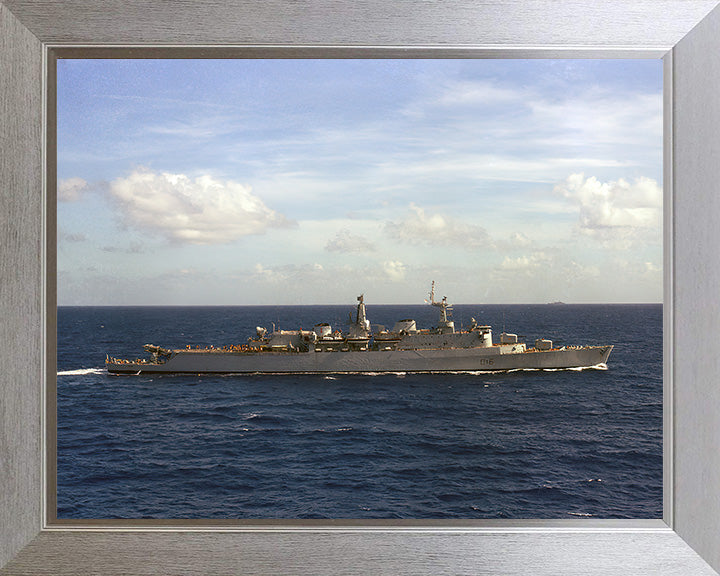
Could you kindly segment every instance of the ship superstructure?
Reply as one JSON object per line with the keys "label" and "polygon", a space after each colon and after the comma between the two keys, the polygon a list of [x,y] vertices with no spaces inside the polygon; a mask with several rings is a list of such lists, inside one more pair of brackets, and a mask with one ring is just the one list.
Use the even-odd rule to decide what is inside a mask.
{"label": "ship superstructure", "polygon": [[148,344],[143,347],[150,355],[149,359],[126,360],[106,357],[107,372],[132,374],[145,373],[325,373],[497,371],[521,369],[554,369],[605,366],[613,345],[555,347],[550,339],[537,339],[532,348],[519,341],[517,335],[503,332],[498,343],[494,343],[491,326],[478,324],[474,318],[467,330],[456,330],[451,317],[452,308],[445,296],[437,302],[433,282],[428,303],[439,309],[438,326],[430,329],[418,329],[415,319],[400,319],[390,331],[382,327],[373,333],[366,311],[363,294],[359,296],[354,321],[351,316],[347,332],[334,331],[329,323],[317,323],[312,330],[273,330],[269,333],[265,327],[256,327],[256,334],[244,344],[205,348],[168,349]]}

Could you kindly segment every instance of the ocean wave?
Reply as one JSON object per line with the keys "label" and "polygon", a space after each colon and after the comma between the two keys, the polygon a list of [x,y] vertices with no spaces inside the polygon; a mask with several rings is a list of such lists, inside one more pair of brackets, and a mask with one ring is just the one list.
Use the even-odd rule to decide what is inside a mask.
{"label": "ocean wave", "polygon": [[96,375],[105,374],[106,370],[103,368],[84,368],[80,369],[63,371],[58,371],[56,376],[88,375]]}

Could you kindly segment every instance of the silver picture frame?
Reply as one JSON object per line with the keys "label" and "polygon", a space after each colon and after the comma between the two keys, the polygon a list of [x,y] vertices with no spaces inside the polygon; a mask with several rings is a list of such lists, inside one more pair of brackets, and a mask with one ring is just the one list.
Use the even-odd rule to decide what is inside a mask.
{"label": "silver picture frame", "polygon": [[[0,417],[0,574],[230,574],[466,574],[715,574],[720,565],[720,389],[716,385],[720,369],[714,350],[714,327],[720,324],[720,308],[717,304],[720,263],[714,255],[720,234],[712,216],[720,209],[715,187],[719,175],[720,63],[720,11],[717,0],[632,0],[623,2],[490,0],[370,2],[210,0],[199,2],[72,0],[37,3],[30,0],[0,0],[0,312]],[[53,288],[55,229],[51,204],[55,187],[53,165],[54,102],[48,97],[56,55],[114,56],[120,49],[139,56],[188,57],[224,50],[233,55],[273,57],[637,57],[664,58],[665,81],[664,518],[656,521],[569,521],[245,522],[82,522],[63,525],[54,520],[54,498],[47,490],[54,473],[52,415],[54,399],[47,385],[55,370]]]}

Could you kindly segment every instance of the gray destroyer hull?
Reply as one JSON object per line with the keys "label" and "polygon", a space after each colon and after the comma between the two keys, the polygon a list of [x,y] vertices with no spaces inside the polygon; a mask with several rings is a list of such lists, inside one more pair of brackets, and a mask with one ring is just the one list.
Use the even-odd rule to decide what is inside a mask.
{"label": "gray destroyer hull", "polygon": [[276,373],[287,374],[310,373],[321,374],[344,373],[358,373],[500,371],[531,369],[558,369],[591,367],[605,364],[612,350],[612,345],[598,346],[569,347],[547,350],[513,351],[510,346],[496,345],[489,347],[445,349],[337,351],[333,352],[263,351],[194,350],[173,350],[167,358],[161,361],[108,361],[106,365],[108,372],[129,374],[148,373]]}

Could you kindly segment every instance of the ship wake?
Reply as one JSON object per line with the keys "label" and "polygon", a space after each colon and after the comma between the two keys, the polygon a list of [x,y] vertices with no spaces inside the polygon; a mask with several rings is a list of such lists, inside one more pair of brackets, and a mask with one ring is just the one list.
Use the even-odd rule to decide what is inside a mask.
{"label": "ship wake", "polygon": [[102,368],[82,368],[80,369],[71,370],[63,371],[58,371],[56,376],[65,376],[88,375],[98,375],[107,373],[106,369]]}
{"label": "ship wake", "polygon": [[587,370],[607,370],[608,368],[607,364],[603,363],[591,366],[579,367],[549,368],[523,368],[506,370],[497,372],[504,372],[508,373],[513,372],[528,372],[539,371],[546,372],[569,371],[575,371],[579,372]]}
{"label": "ship wake", "polygon": [[[335,376],[326,375],[324,379],[336,379],[336,375],[386,376],[390,376],[403,377],[410,373],[419,374],[448,375],[471,375],[484,376],[490,374],[505,374],[517,372],[547,372],[570,371],[581,372],[587,370],[608,370],[608,366],[604,362],[593,366],[577,367],[553,368],[523,368],[496,370],[459,370],[425,371],[401,372],[362,371],[352,372],[349,371],[335,372]],[[310,372],[306,374],[314,374]]]}

